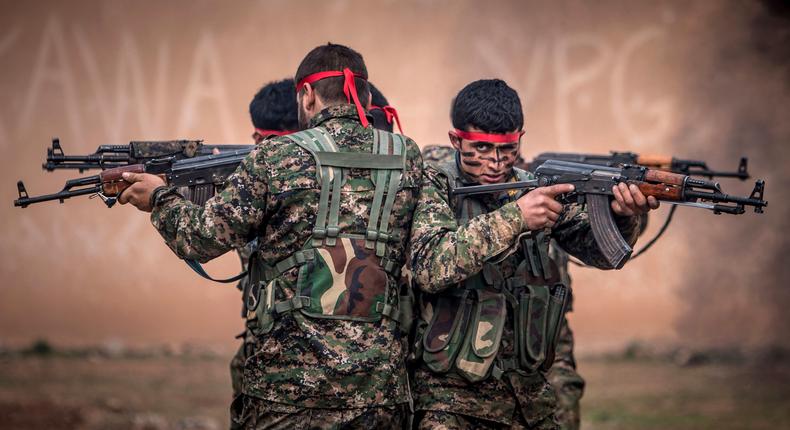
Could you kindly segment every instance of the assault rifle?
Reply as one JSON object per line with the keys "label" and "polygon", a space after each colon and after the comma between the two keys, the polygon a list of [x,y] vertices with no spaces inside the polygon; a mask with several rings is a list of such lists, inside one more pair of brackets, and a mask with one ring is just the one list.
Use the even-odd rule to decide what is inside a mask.
{"label": "assault rifle", "polygon": [[180,159],[178,155],[153,159],[143,163],[123,165],[107,169],[96,175],[66,181],[64,188],[57,193],[32,197],[29,196],[22,181],[17,182],[19,198],[13,202],[15,206],[24,208],[31,204],[57,200],[62,203],[68,198],[85,195],[99,196],[108,207],[112,207],[116,202],[118,197],[130,184],[122,179],[122,173],[126,172],[155,174],[160,176],[170,185],[178,187],[189,187],[191,192],[190,200],[200,205],[214,195],[215,187],[223,183],[230,174],[234,172],[241,162],[252,150],[252,145],[245,148],[222,152],[216,155],[206,155]]}
{"label": "assault rifle", "polygon": [[556,160],[548,160],[534,170],[535,180],[460,187],[452,190],[452,196],[464,196],[518,190],[528,191],[535,188],[557,184],[574,184],[575,190],[559,198],[566,203],[575,202],[587,205],[592,230],[599,248],[612,268],[620,269],[630,257],[633,250],[620,234],[612,217],[610,206],[613,186],[619,183],[635,184],[645,196],[651,196],[675,205],[691,206],[710,210],[717,214],[744,214],[746,206],[753,206],[756,213],[762,213],[767,202],[763,200],[765,184],[763,180],[756,181],[753,191],[748,197],[729,195],[722,192],[718,183],[681,174],[634,165],[625,165],[621,167],[613,167]]}
{"label": "assault rifle", "polygon": [[132,141],[126,145],[100,145],[94,153],[86,155],[66,155],[63,150],[58,137],[52,139],[52,145],[47,150],[46,162],[41,166],[46,170],[51,172],[57,169],[78,169],[82,174],[85,170],[96,169],[105,170],[123,166],[143,163],[157,159],[172,157],[176,159],[182,159],[211,154],[216,149],[222,152],[251,148],[251,145],[205,145],[202,140],[137,141]]}
{"label": "assault rifle", "polygon": [[750,177],[747,168],[747,158],[742,157],[736,171],[718,171],[709,169],[705,161],[697,160],[687,160],[666,156],[641,155],[631,152],[613,152],[609,154],[590,154],[555,152],[548,152],[539,154],[531,161],[525,164],[525,169],[532,172],[538,167],[549,160],[557,160],[614,167],[625,165],[639,165],[647,167],[691,176],[706,177],[710,179],[717,177],[727,177],[745,180]]}

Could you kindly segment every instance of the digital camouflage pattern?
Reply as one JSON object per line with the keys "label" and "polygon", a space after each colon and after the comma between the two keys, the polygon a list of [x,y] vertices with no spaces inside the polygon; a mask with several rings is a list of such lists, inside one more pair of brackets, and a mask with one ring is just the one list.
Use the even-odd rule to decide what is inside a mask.
{"label": "digital camouflage pattern", "polygon": [[533,426],[528,426],[519,415],[513,418],[512,424],[503,424],[492,421],[461,415],[438,411],[427,411],[418,415],[419,423],[417,427],[418,430],[514,430],[530,429],[541,430],[555,429],[556,425],[549,420],[543,422]]}
{"label": "digital camouflage pattern", "polygon": [[431,145],[424,147],[422,151],[423,161],[426,165],[432,165],[437,166],[448,161],[453,159],[455,155],[455,148],[451,146],[441,145]]}
{"label": "digital camouflage pattern", "polygon": [[[507,194],[501,196],[485,195],[478,199],[488,212],[473,218],[464,225],[459,225],[449,197],[450,185],[446,176],[437,168],[428,166],[412,228],[412,240],[409,259],[414,280],[419,287],[423,297],[447,295],[448,289],[480,272],[488,261],[496,260],[504,280],[514,277],[519,264],[523,259],[516,251],[517,239],[526,229],[513,195]],[[551,421],[556,401],[555,393],[541,372],[507,372],[501,380],[491,378],[472,384],[452,374],[438,374],[421,365],[415,372],[414,394],[416,410],[442,411],[512,425],[514,413],[519,412],[528,426],[538,426]],[[586,210],[581,205],[567,205],[554,228],[548,231],[560,245],[587,264],[603,268],[609,268],[594,240]],[[515,356],[513,312],[508,312],[498,356],[507,359]],[[638,223],[630,217],[614,217],[625,240],[634,244],[638,231]],[[431,309],[423,305],[432,301],[422,299],[421,320],[424,328]]]}
{"label": "digital camouflage pattern", "polygon": [[555,391],[557,398],[557,407],[555,413],[555,418],[559,422],[561,430],[574,430],[580,428],[580,400],[584,392],[585,382],[577,370],[573,349],[574,345],[573,334],[568,324],[567,319],[563,319],[563,323],[556,349],[554,362],[548,373],[547,377]]}
{"label": "digital camouflage pattern", "polygon": [[[580,427],[580,400],[583,394],[585,382],[577,370],[574,352],[574,342],[573,333],[569,326],[567,318],[563,318],[562,326],[558,340],[553,364],[547,375],[548,379],[555,391],[557,398],[557,407],[555,411],[555,418],[563,430],[574,430]],[[446,162],[454,157],[455,149],[450,146],[431,145],[423,148],[423,159],[426,164],[438,165]],[[571,279],[568,268],[569,262],[568,254],[558,247],[556,241],[552,241],[551,256],[560,274],[559,277],[566,286],[571,287]],[[573,295],[570,294],[566,308],[566,315],[573,310]],[[647,217],[643,217],[639,230],[644,232]]]}
{"label": "digital camouflage pattern", "polygon": [[[517,204],[508,196],[502,201],[491,195],[480,196],[483,203],[492,208],[491,212],[476,217],[464,225],[458,226],[450,202],[450,186],[445,176],[434,167],[428,166],[425,170],[426,176],[413,222],[411,238],[410,261],[415,282],[426,292],[435,293],[460,282],[479,272],[485,263],[504,253],[515,251],[517,238],[527,230]],[[604,269],[611,269],[596,244],[589,221],[589,215],[583,205],[568,203],[551,232],[552,238],[566,251],[588,265]],[[633,245],[639,233],[639,218],[612,215],[625,241]],[[516,263],[504,275],[506,279],[515,275]]]}
{"label": "digital camouflage pattern", "polygon": [[408,413],[408,405],[404,404],[380,407],[344,409],[325,409],[273,406],[269,403],[252,397],[239,398],[231,407],[231,430],[296,430],[300,429],[321,430],[358,430],[381,429],[402,430]]}
{"label": "digital camouflage pattern", "polygon": [[172,141],[154,141],[130,142],[130,156],[135,159],[150,158],[156,158],[170,156],[177,156],[189,158],[194,157],[202,147],[202,141],[196,140],[176,140]]}
{"label": "digital camouflage pattern", "polygon": [[[409,401],[404,361],[405,351],[404,340],[396,322],[386,318],[373,322],[311,318],[300,312],[289,312],[278,317],[270,331],[257,337],[247,331],[247,341],[251,353],[245,362],[242,392],[245,397],[254,397],[281,405],[291,405],[306,408],[357,408],[399,404]],[[205,262],[258,237],[261,244],[260,257],[269,264],[280,261],[300,250],[310,238],[318,209],[319,187],[314,158],[291,140],[284,136],[261,142],[244,160],[223,189],[203,206],[197,206],[186,201],[172,189],[157,194],[151,219],[170,248],[179,256]],[[345,104],[327,108],[311,120],[311,127],[320,126],[330,134],[341,151],[372,152],[373,129],[361,127],[354,106]],[[365,234],[374,187],[368,169],[347,169],[350,175],[343,187],[339,224],[342,233]],[[408,232],[414,211],[423,169],[419,149],[413,141],[406,139],[406,165],[392,211],[391,230]],[[296,267],[285,272],[273,281],[275,302],[289,300],[297,294],[296,280],[300,268]],[[388,243],[386,257],[401,265],[405,260],[406,234],[400,234]],[[396,291],[387,301],[398,300]]]}

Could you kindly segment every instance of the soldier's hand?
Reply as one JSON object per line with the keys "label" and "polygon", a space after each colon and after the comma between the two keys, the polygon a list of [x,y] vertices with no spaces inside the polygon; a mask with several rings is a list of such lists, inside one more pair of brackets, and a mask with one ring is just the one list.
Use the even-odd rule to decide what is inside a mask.
{"label": "soldier's hand", "polygon": [[166,185],[164,180],[158,176],[145,173],[134,173],[126,172],[122,174],[123,179],[131,184],[127,189],[122,192],[118,198],[118,203],[123,204],[130,203],[138,209],[145,212],[151,212],[152,208],[150,204],[151,195],[156,188]]}
{"label": "soldier's hand", "polygon": [[557,185],[536,188],[520,198],[516,201],[521,211],[522,217],[526,224],[529,230],[537,230],[553,227],[560,215],[563,209],[563,205],[554,199],[557,195],[568,193],[574,190],[574,186],[570,184],[559,184]]}
{"label": "soldier's hand", "polygon": [[658,208],[660,204],[658,200],[652,196],[645,197],[635,184],[627,185],[624,183],[619,183],[612,188],[615,199],[612,201],[611,206],[614,213],[623,216],[632,216],[644,214],[651,210]]}

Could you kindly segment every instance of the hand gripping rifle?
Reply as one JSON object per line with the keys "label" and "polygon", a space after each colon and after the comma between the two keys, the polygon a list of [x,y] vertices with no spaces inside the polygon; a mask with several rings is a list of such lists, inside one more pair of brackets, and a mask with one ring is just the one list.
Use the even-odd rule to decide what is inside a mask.
{"label": "hand gripping rifle", "polygon": [[747,158],[741,157],[738,167],[735,171],[717,171],[709,169],[706,162],[701,160],[689,160],[679,159],[674,157],[638,154],[631,152],[613,152],[609,154],[591,154],[556,152],[541,153],[531,161],[525,164],[525,169],[534,172],[536,168],[548,160],[557,160],[614,167],[626,165],[639,165],[655,169],[664,170],[685,175],[710,178],[719,177],[737,178],[744,181],[750,177],[747,168]]}
{"label": "hand gripping rifle", "polygon": [[251,145],[205,145],[202,140],[137,141],[132,141],[126,145],[100,145],[94,153],[86,155],[65,155],[58,137],[52,139],[52,145],[47,150],[46,162],[41,167],[50,172],[59,169],[78,169],[82,174],[85,170],[96,169],[105,170],[123,166],[144,163],[148,161],[170,157],[177,159],[183,159],[212,154],[215,148],[222,152],[251,148]]}
{"label": "hand gripping rifle", "polygon": [[621,167],[612,167],[555,160],[548,160],[535,169],[533,180],[461,187],[452,190],[452,196],[463,196],[492,193],[513,190],[530,190],[538,187],[559,184],[573,184],[576,190],[561,197],[564,203],[576,202],[587,205],[592,231],[600,250],[612,268],[620,269],[631,256],[632,249],[620,234],[612,217],[610,206],[613,185],[623,182],[636,185],[645,196],[651,196],[674,205],[683,205],[711,210],[716,214],[744,214],[746,206],[753,206],[756,213],[762,213],[767,203],[764,199],[764,180],[756,181],[753,191],[747,198],[723,193],[718,183],[685,175],[633,165],[625,165]]}
{"label": "hand gripping rifle", "polygon": [[124,165],[107,169],[96,175],[66,181],[64,188],[59,193],[30,197],[22,181],[17,182],[19,198],[13,202],[15,206],[24,208],[31,204],[57,200],[63,203],[66,199],[83,195],[99,196],[109,208],[116,203],[118,197],[130,184],[122,179],[122,173],[126,172],[155,174],[161,177],[170,185],[178,187],[188,187],[193,191],[191,200],[200,205],[214,194],[215,187],[223,183],[230,174],[234,172],[241,162],[251,151],[252,146],[244,149],[222,152],[216,155],[206,155],[182,159],[174,155],[168,157],[155,159],[139,164]]}

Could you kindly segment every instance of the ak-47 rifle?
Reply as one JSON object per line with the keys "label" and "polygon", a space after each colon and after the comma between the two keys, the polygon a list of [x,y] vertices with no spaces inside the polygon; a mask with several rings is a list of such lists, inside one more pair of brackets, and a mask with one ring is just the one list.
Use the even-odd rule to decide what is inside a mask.
{"label": "ak-47 rifle", "polygon": [[[237,168],[241,162],[252,150],[252,145],[245,148],[213,154],[179,159],[178,154],[163,158],[152,159],[140,164],[132,164],[109,168],[96,175],[76,179],[68,180],[61,191],[53,194],[30,197],[22,181],[17,182],[19,198],[13,202],[15,206],[24,208],[31,204],[57,200],[62,203],[68,198],[85,195],[99,196],[109,209],[115,204],[119,195],[132,184],[122,179],[123,172],[155,174],[164,179],[169,185],[189,188],[189,199],[197,204],[204,204]],[[217,282],[228,283],[237,281],[246,275],[246,271],[228,279],[215,279],[209,276],[196,260],[184,260],[186,264],[202,277]]]}
{"label": "ak-47 rifle", "polygon": [[198,204],[202,204],[213,195],[217,186],[223,183],[230,174],[234,172],[241,162],[252,151],[252,145],[243,149],[222,152],[216,155],[205,155],[181,159],[176,155],[149,160],[143,163],[124,165],[107,169],[96,175],[69,180],[59,193],[30,197],[22,181],[17,182],[19,198],[13,202],[15,206],[24,208],[31,204],[57,200],[62,203],[68,198],[84,195],[94,195],[100,197],[109,208],[116,203],[118,197],[130,184],[122,179],[122,173],[126,172],[155,174],[161,177],[170,185],[178,187],[189,187],[192,191],[190,200]]}
{"label": "ak-47 rifle", "polygon": [[723,193],[718,183],[671,172],[634,165],[625,165],[621,167],[612,167],[555,160],[548,160],[534,170],[535,180],[460,187],[452,190],[452,196],[465,196],[515,190],[527,191],[539,187],[560,184],[574,184],[574,191],[560,197],[563,202],[575,202],[586,205],[589,212],[591,225],[598,247],[612,268],[620,269],[630,257],[633,250],[620,234],[612,217],[610,206],[613,185],[623,182],[636,185],[643,194],[672,204],[696,207],[710,210],[717,214],[744,214],[746,206],[753,206],[756,213],[762,213],[767,203],[764,199],[764,180],[757,180],[749,197],[736,196]]}
{"label": "ak-47 rifle", "polygon": [[549,160],[557,160],[614,167],[626,165],[639,165],[655,169],[664,170],[691,176],[706,177],[710,179],[717,177],[728,177],[747,180],[750,176],[747,170],[747,158],[741,157],[737,170],[733,171],[718,171],[709,169],[706,162],[701,160],[686,160],[668,156],[642,155],[631,152],[613,152],[609,154],[591,154],[556,152],[548,152],[537,155],[532,161],[525,163],[525,169],[534,172],[536,168]]}
{"label": "ak-47 rifle", "polygon": [[251,145],[205,145],[202,140],[137,141],[132,141],[126,145],[100,145],[94,153],[86,155],[65,155],[58,137],[52,139],[52,146],[48,148],[46,162],[41,166],[48,171],[53,171],[59,169],[78,169],[82,174],[85,170],[98,169],[104,170],[128,165],[139,164],[158,159],[173,157],[177,159],[183,159],[212,154],[215,149],[222,152],[251,148]]}

